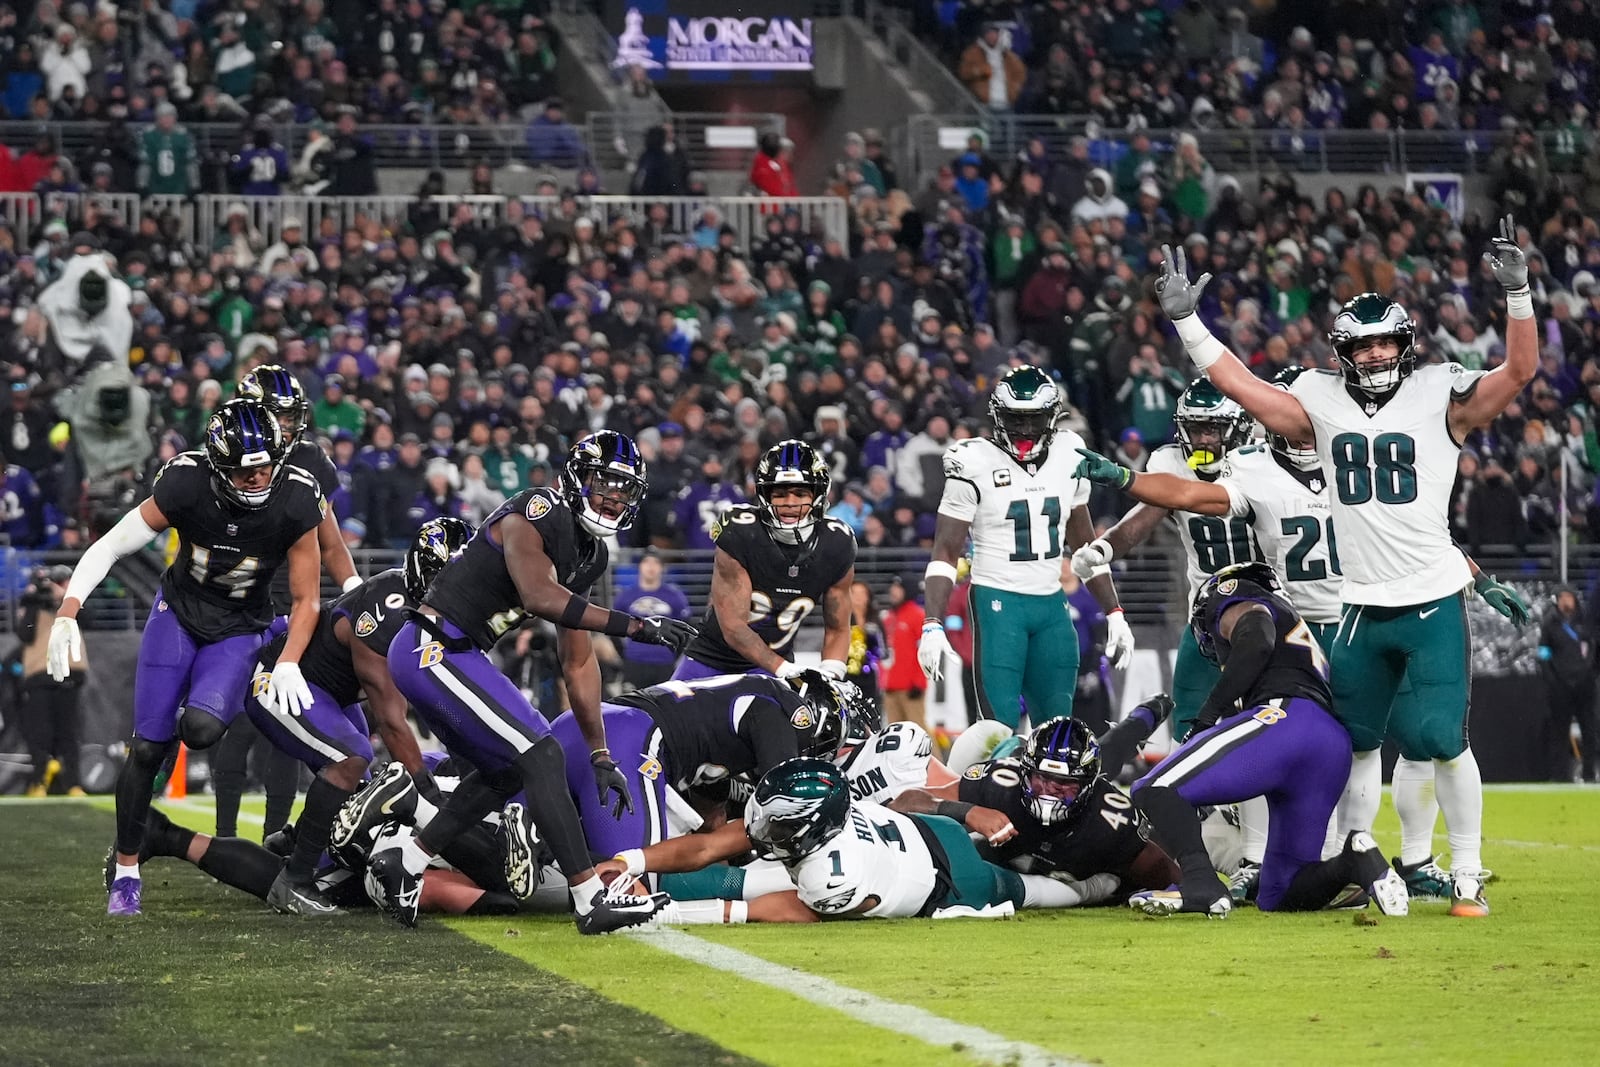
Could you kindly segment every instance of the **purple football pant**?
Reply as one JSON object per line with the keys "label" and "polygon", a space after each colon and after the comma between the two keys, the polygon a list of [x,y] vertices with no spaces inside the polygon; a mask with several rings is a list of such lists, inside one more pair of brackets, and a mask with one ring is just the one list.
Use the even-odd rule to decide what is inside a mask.
{"label": "purple football pant", "polygon": [[158,594],[146,623],[139,649],[134,686],[134,737],[164,744],[177,736],[178,717],[183,707],[196,707],[228,725],[243,707],[252,668],[263,639],[260,633],[242,634],[205,645],[196,641]]}
{"label": "purple football pant", "polygon": [[564,750],[568,785],[577,806],[590,852],[597,856],[610,857],[630,848],[643,848],[668,837],[665,769],[661,759],[661,732],[649,714],[641,710],[607,703],[602,708],[608,748],[622,775],[626,778],[633,805],[631,814],[625,808],[619,818],[613,817],[614,793],[601,802],[588,744],[572,711],[566,712],[552,722],[550,729]]}
{"label": "purple football pant", "polygon": [[278,714],[264,705],[263,701],[270,670],[258,660],[244,708],[250,719],[276,748],[299,760],[315,772],[332,763],[337,763],[353,757],[362,759],[370,764],[374,756],[365,716],[359,703],[341,708],[331,695],[315,683],[307,682],[313,698],[313,704],[298,717]]}
{"label": "purple football pant", "polygon": [[1133,787],[1169,787],[1194,807],[1233,803],[1265,795],[1270,813],[1268,839],[1260,875],[1257,906],[1266,912],[1274,909],[1301,868],[1319,861],[1330,818],[1342,793],[1352,762],[1350,736],[1332,714],[1313,701],[1296,698],[1274,705],[1261,705],[1238,713],[1190,737]]}
{"label": "purple football pant", "polygon": [[[406,622],[390,644],[387,659],[394,684],[452,754],[461,756],[479,770],[491,773],[508,768],[524,752],[550,733],[549,724],[509,679],[496,668],[486,653],[473,648],[457,652],[449,651],[413,621]],[[460,630],[445,620],[435,620],[433,626],[452,639],[462,638]]]}
{"label": "purple football pant", "polygon": [[731,671],[707,665],[684,655],[679,660],[671,676],[672,681],[692,681],[729,674],[764,676],[772,676],[768,671],[752,666],[740,671]]}

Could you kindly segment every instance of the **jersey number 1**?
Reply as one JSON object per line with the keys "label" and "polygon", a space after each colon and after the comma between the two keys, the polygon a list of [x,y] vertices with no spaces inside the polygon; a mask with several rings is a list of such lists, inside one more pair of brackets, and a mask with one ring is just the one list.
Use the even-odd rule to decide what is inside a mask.
{"label": "jersey number 1", "polygon": [[[1033,552],[1032,517],[1027,499],[1017,499],[1007,508],[1006,517],[1014,526],[1015,548],[1009,559],[1014,562],[1032,561],[1042,558]],[[1061,554],[1061,538],[1060,534],[1062,515],[1061,505],[1058,497],[1050,496],[1041,501],[1041,512],[1045,518],[1049,541],[1048,551],[1043,555],[1044,560],[1058,558]]]}

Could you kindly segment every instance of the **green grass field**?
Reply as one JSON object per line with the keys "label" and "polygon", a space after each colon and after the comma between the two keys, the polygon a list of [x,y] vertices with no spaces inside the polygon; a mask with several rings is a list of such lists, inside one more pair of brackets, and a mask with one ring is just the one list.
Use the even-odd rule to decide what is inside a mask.
{"label": "green grass field", "polygon": [[[1027,915],[1011,921],[877,922],[805,927],[693,928],[692,932],[585,939],[557,918],[425,920],[410,933],[371,911],[320,922],[285,917],[173,860],[146,867],[145,916],[132,922],[105,917],[99,862],[113,825],[107,800],[0,804],[0,1064],[447,1063],[882,1065],[993,1062],[1143,1064],[1590,1064],[1600,1061],[1600,964],[1594,960],[1596,905],[1588,893],[1600,880],[1600,790],[1492,791],[1487,800],[1485,860],[1496,869],[1489,920],[1452,920],[1441,905],[1417,906],[1406,920],[1343,913],[1272,917],[1244,909],[1225,922],[1147,919],[1119,909]],[[208,828],[204,800],[167,808],[181,823]],[[1393,822],[1387,808],[1379,836],[1393,846]]]}

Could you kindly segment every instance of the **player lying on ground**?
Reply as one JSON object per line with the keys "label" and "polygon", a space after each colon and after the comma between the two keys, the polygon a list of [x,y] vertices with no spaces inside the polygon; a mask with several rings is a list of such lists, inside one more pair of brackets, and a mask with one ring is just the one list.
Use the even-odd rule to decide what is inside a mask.
{"label": "player lying on ground", "polygon": [[[416,782],[427,782],[420,751],[406,719],[406,700],[395,688],[387,664],[387,646],[441,569],[463,550],[474,531],[465,521],[442,517],[422,524],[408,549],[402,567],[384,571],[338,597],[320,613],[317,627],[302,659],[302,672],[312,695],[311,705],[291,715],[264,702],[270,676],[287,635],[275,637],[257,656],[254,679],[245,710],[271,743],[311,768],[315,774],[296,826],[296,846],[267,899],[279,911],[309,915],[330,914],[336,907],[317,892],[314,883],[315,864],[327,846],[333,819],[366,777],[373,753],[366,715],[360,704],[363,694],[394,762],[389,766],[410,773]],[[425,826],[435,812],[431,801],[418,796],[418,823]]]}
{"label": "player lying on ground", "polygon": [[1265,562],[1226,567],[1205,581],[1195,600],[1190,624],[1198,649],[1222,668],[1221,679],[1205,701],[1190,738],[1133,786],[1133,801],[1151,822],[1153,839],[1180,864],[1181,888],[1135,892],[1129,904],[1154,915],[1182,911],[1226,918],[1233,904],[1230,892],[1218,879],[1203,841],[1198,808],[1266,796],[1270,825],[1256,902],[1262,910],[1316,910],[1331,904],[1352,882],[1366,890],[1387,915],[1406,914],[1406,888],[1366,831],[1351,831],[1339,857],[1320,860],[1328,823],[1348,778],[1351,761],[1349,735],[1332,715],[1325,655]]}
{"label": "player lying on ground", "polygon": [[1101,873],[1081,882],[1020,873],[983,860],[967,831],[971,829],[1001,842],[1012,832],[1003,813],[968,806],[963,811],[966,827],[946,815],[907,815],[870,802],[852,803],[847,776],[831,761],[802,757],[777,765],[758,784],[742,821],[731,821],[715,831],[672,839],[598,865],[603,875],[636,878],[648,873],[690,872],[750,852],[781,862],[794,888],[749,902],[733,900],[674,901],[662,911],[661,923],[806,922],[819,918],[930,917],[949,908],[981,913],[988,909],[1077,907],[1109,898],[1118,885],[1115,876]]}

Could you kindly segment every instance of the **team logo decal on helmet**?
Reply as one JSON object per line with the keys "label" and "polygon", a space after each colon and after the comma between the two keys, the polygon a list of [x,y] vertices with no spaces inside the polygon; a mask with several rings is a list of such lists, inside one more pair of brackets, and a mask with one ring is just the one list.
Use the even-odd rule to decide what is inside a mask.
{"label": "team logo decal on helmet", "polygon": [[284,367],[276,365],[262,365],[245,374],[239,381],[238,397],[257,401],[277,417],[283,429],[286,444],[293,445],[308,426],[310,409],[304,390],[297,378]]}
{"label": "team logo decal on helmet", "polygon": [[1272,568],[1266,562],[1255,561],[1224,567],[1208,578],[1202,585],[1196,595],[1190,618],[1190,630],[1202,655],[1215,664],[1221,661],[1213,628],[1219,602],[1231,597],[1276,597],[1287,600],[1282,586]]}
{"label": "team logo decal on helmet", "polygon": [[475,533],[473,527],[461,519],[450,517],[440,517],[422,524],[407,551],[403,569],[404,582],[408,594],[414,602],[419,603],[423,600],[431,583],[445,565],[462,553]]}
{"label": "team logo decal on helmet", "polygon": [[809,757],[798,757],[780,762],[766,773],[756,787],[746,810],[746,830],[759,855],[788,862],[794,862],[818,851],[845,827],[850,811],[850,797],[847,779],[843,772],[828,760]]}
{"label": "team logo decal on helmet", "polygon": [[1026,772],[1023,784],[1023,797],[1030,811],[1044,826],[1058,825],[1067,821],[1090,791],[1101,771],[1098,747],[1092,735],[1083,723],[1061,715],[1045,721],[1033,730],[1025,744],[1020,758]]}
{"label": "team logo decal on helmet", "polygon": [[[239,506],[251,509],[265,507],[283,476],[287,449],[278,421],[259,402],[238,398],[227,402],[209,418],[205,431],[204,454],[214,476],[213,481],[220,495]],[[263,489],[243,490],[234,483],[233,476],[241,472],[269,466],[271,474]]]}

